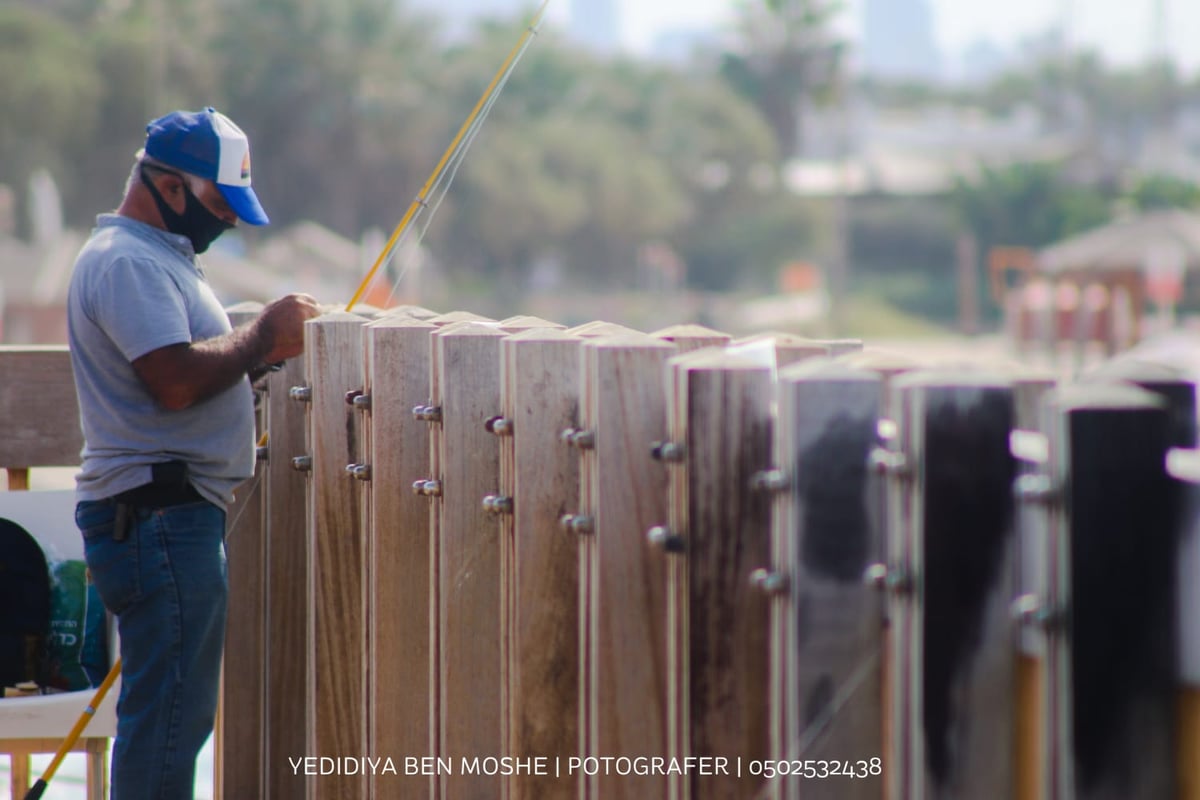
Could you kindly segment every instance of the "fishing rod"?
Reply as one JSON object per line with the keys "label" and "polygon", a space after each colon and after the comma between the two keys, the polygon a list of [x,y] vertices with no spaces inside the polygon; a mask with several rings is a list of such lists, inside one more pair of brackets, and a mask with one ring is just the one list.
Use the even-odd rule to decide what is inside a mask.
{"label": "fishing rod", "polygon": [[544,0],[518,41],[495,74],[469,115],[444,153],[431,174],[395,229],[374,263],[360,284],[346,307],[348,312],[359,302],[380,268],[388,259],[401,239],[405,235],[416,216],[429,205],[430,194],[439,183],[449,163],[459,160],[465,144],[468,148],[478,131],[478,124],[491,108],[498,88],[504,85],[539,28],[550,1]]}
{"label": "fishing rod", "polygon": [[91,700],[60,747],[53,759],[42,775],[25,795],[24,800],[39,800],[43,795],[49,783],[66,756],[72,749],[121,672],[121,659],[117,658],[106,677],[96,691]]}

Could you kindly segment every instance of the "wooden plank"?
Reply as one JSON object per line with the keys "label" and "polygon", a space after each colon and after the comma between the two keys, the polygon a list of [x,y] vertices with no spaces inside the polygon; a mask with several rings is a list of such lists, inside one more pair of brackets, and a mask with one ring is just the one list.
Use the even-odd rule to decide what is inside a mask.
{"label": "wooden plank", "polygon": [[287,758],[309,753],[307,735],[313,717],[307,689],[310,645],[307,610],[312,578],[309,572],[307,525],[306,474],[293,468],[292,459],[307,454],[305,439],[307,409],[289,397],[290,388],[305,385],[305,358],[293,358],[267,379],[266,409],[268,438],[264,478],[266,517],[266,658],[268,679],[265,685],[265,797],[271,800],[294,800],[306,795],[306,778],[293,770]]}
{"label": "wooden plank", "polygon": [[[266,598],[265,594],[266,556],[265,542],[264,467],[256,462],[255,475],[235,491],[235,501],[227,511],[226,557],[229,593],[218,727],[215,740],[221,754],[216,782],[223,797],[264,797],[266,767],[264,753],[266,658]],[[262,303],[244,303],[226,310],[232,325],[237,327],[257,317],[262,309]],[[261,413],[256,423],[256,435],[264,430]]]}
{"label": "wooden plank", "polygon": [[1126,384],[1100,384],[1063,388],[1052,394],[1048,408],[1055,484],[1065,492],[1058,516],[1059,565],[1053,571],[1053,613],[1070,608],[1071,628],[1053,630],[1050,667],[1053,683],[1049,721],[1053,734],[1048,784],[1060,795],[1092,800],[1125,797],[1170,797],[1175,795],[1175,677],[1177,668],[1173,619],[1176,542],[1173,534],[1172,483],[1162,466],[1171,435],[1170,417],[1160,398]]}
{"label": "wooden plank", "polygon": [[555,774],[554,766],[579,754],[579,583],[578,542],[559,528],[560,518],[579,508],[579,457],[559,440],[562,431],[576,426],[579,401],[580,339],[565,332],[542,328],[510,336],[503,341],[502,410],[511,427],[501,441],[501,495],[513,498],[513,513],[502,515],[502,580],[506,602],[502,639],[506,646],[505,668],[507,736],[502,752],[519,759],[544,758],[549,775],[513,775],[505,787],[507,797],[542,800],[575,798],[578,782]]}
{"label": "wooden plank", "polygon": [[[370,480],[366,484],[367,550],[373,567],[369,581],[370,656],[368,662],[372,755],[378,758],[424,757],[435,752],[431,722],[434,696],[430,623],[430,569],[429,502],[408,490],[415,481],[429,476],[429,425],[415,419],[411,410],[429,400],[430,338],[437,326],[400,315],[391,315],[365,328],[367,379],[364,389],[370,404],[365,419],[364,441],[369,447]],[[434,785],[430,776],[405,776],[403,762],[396,760],[397,774],[374,774],[374,797],[432,797]]]}
{"label": "wooden plank", "polygon": [[[349,483],[346,466],[359,460],[356,412],[345,401],[346,393],[362,385],[364,317],[332,311],[306,323],[306,367],[311,385],[309,439],[312,467],[308,505],[309,558],[314,584],[309,600],[310,662],[308,697],[313,710],[307,753],[315,755],[352,756],[370,753],[367,733],[370,724],[366,692],[367,625],[365,595],[369,579],[369,565],[361,522],[360,499]],[[340,798],[365,796],[367,783],[361,774],[335,774],[315,777],[310,784],[311,798]]]}
{"label": "wooden plank", "polygon": [[671,533],[682,537],[681,552],[674,555],[668,621],[680,649],[680,672],[670,675],[681,710],[681,757],[728,758],[727,768],[707,777],[695,772],[678,777],[679,798],[740,798],[759,791],[764,777],[738,775],[736,763],[769,758],[769,604],[767,595],[751,586],[750,575],[770,563],[770,499],[766,493],[749,491],[755,475],[770,467],[770,403],[772,368],[719,351],[706,351],[672,360],[680,397],[670,404],[672,439],[685,443],[685,497],[672,499]]}
{"label": "wooden plank", "polygon": [[[586,756],[637,757],[666,753],[666,556],[646,540],[647,529],[666,522],[666,470],[650,458],[650,442],[663,439],[667,428],[663,377],[666,360],[676,351],[668,343],[641,335],[595,339],[584,343],[583,406],[580,425],[594,434],[594,447],[584,451],[582,471],[584,514],[593,520],[593,534],[583,536],[587,596],[581,598],[587,613],[586,679],[589,683],[584,712]],[[584,778],[585,797],[639,800],[663,796],[667,788],[664,776],[622,776],[598,774]]]}
{"label": "wooden plank", "polygon": [[[439,755],[455,760],[494,757],[501,753],[500,541],[498,524],[482,509],[482,497],[495,492],[499,482],[499,444],[483,425],[500,407],[499,387],[500,341],[505,334],[493,326],[467,322],[448,325],[433,335],[433,404],[441,408],[442,419],[435,442],[442,494],[433,500],[436,507],[439,698]],[[483,797],[499,795],[499,778],[480,774],[467,775],[457,768],[452,775],[442,776],[439,787],[442,798]]]}
{"label": "wooden plank", "polygon": [[703,326],[691,324],[680,324],[661,329],[650,334],[654,338],[670,342],[675,345],[677,354],[683,354],[711,347],[723,347],[729,343],[732,337],[725,333],[713,330]]}
{"label": "wooden plank", "polygon": [[[910,797],[1013,795],[1016,628],[1009,609],[1015,594],[1017,553],[1013,517],[1013,483],[1016,467],[1008,444],[1015,417],[1013,391],[1008,377],[964,370],[914,372],[896,381],[896,390],[910,395],[910,414],[903,423],[911,428],[910,474],[915,512],[908,562],[915,581],[910,628],[916,638],[909,653],[911,675]],[[976,733],[986,725],[987,736]]]}
{"label": "wooden plank", "polygon": [[64,347],[0,346],[0,420],[4,420],[6,435],[0,438],[0,465],[9,468],[79,465],[83,439],[80,428],[79,413],[68,349]]}
{"label": "wooden plank", "polygon": [[778,706],[782,712],[774,751],[776,759],[853,761],[854,777],[804,782],[799,775],[782,779],[782,798],[879,800],[884,781],[869,759],[882,756],[881,661],[883,618],[879,593],[862,580],[869,565],[884,561],[882,520],[871,504],[875,478],[868,472],[868,458],[874,445],[882,397],[880,374],[836,363],[816,361],[781,370],[775,458],[786,487],[775,523],[775,557],[778,570],[788,577],[791,591],[779,615],[782,629],[777,647],[784,651]]}

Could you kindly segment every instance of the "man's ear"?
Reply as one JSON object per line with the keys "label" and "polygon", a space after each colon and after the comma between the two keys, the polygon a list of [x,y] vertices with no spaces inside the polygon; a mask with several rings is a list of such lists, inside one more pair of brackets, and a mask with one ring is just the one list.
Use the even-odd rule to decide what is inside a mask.
{"label": "man's ear", "polygon": [[158,172],[152,179],[163,198],[174,210],[181,213],[186,204],[184,189],[185,185],[184,180],[181,176],[168,172]]}

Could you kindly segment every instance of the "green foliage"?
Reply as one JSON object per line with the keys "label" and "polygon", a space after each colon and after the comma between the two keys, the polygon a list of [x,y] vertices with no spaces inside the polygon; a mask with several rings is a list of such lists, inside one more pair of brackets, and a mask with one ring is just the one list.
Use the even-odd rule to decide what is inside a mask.
{"label": "green foliage", "polygon": [[1174,208],[1185,209],[1200,208],[1200,186],[1195,183],[1167,175],[1148,175],[1137,179],[1126,195],[1126,199],[1136,210],[1145,211]]}
{"label": "green foliage", "polygon": [[1036,162],[1000,168],[983,168],[975,181],[959,180],[953,192],[952,201],[964,226],[974,234],[984,249],[994,245],[1041,247],[1105,222],[1110,218],[1114,194],[1102,188],[1074,184],[1067,179],[1060,164],[1052,162]]}

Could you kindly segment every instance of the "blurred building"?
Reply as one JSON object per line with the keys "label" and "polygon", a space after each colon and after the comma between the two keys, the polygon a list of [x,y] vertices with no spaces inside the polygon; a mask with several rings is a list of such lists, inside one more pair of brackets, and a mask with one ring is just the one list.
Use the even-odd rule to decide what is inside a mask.
{"label": "blurred building", "polygon": [[941,77],[941,58],[934,36],[934,19],[929,0],[865,0],[863,8],[863,35],[860,54],[863,67],[868,74],[888,78],[935,79]]}
{"label": "blurred building", "polygon": [[403,5],[438,19],[442,24],[442,29],[449,38],[457,38],[465,36],[479,19],[492,18],[506,19],[514,17],[528,9],[528,5],[520,0],[401,0]]}

